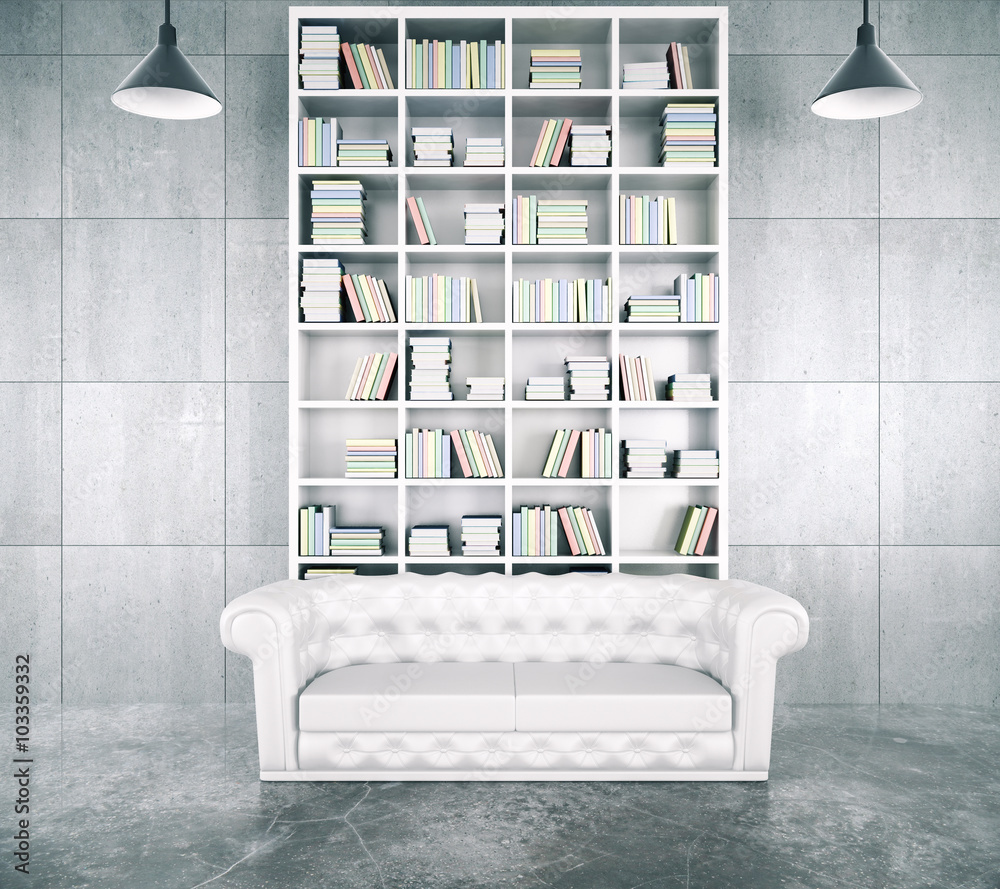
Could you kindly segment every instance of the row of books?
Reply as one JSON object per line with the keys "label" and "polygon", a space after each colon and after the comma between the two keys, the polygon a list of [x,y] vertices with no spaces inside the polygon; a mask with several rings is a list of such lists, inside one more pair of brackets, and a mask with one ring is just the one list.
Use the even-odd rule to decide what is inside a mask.
{"label": "row of books", "polygon": [[718,514],[718,508],[708,506],[692,505],[687,508],[674,549],[681,555],[704,555]]}
{"label": "row of books", "polygon": [[342,557],[357,556],[384,556],[384,541],[385,531],[383,526],[363,526],[361,527],[333,527],[330,532],[330,544],[329,555]]}
{"label": "row of books", "polygon": [[477,430],[453,430],[450,435],[464,478],[503,478],[503,467],[491,434],[477,431]]}
{"label": "row of books", "polygon": [[301,579],[308,580],[313,580],[336,575],[355,575],[359,572],[357,566],[335,566],[325,567],[309,566],[304,569]]}
{"label": "row of books", "polygon": [[337,258],[323,258],[303,257],[300,275],[300,304],[303,322],[340,322],[342,318],[342,280],[344,268]]}
{"label": "row of books", "polygon": [[466,381],[469,390],[467,397],[469,401],[503,401],[505,392],[505,377],[468,377]]}
{"label": "row of books", "polygon": [[397,364],[397,352],[369,353],[358,358],[345,396],[345,400],[385,400],[391,385]]}
{"label": "row of books", "polygon": [[573,124],[570,130],[570,165],[575,166],[609,166],[612,145],[611,138],[611,125],[587,125]]}
{"label": "row of books", "polygon": [[427,244],[436,245],[437,241],[421,197],[409,196],[405,201],[420,244],[427,245]]}
{"label": "row of books", "polygon": [[611,279],[557,279],[526,280],[522,278],[514,283],[512,289],[512,315],[514,322],[608,322],[612,320],[613,300]]}
{"label": "row of books", "polygon": [[356,322],[385,323],[394,323],[397,319],[385,282],[370,275],[347,274],[341,278]]}
{"label": "row of books", "polygon": [[523,506],[512,513],[512,547],[514,556],[555,556],[559,554],[559,529],[561,525],[572,555],[605,555],[605,549],[592,511],[588,507],[571,506],[555,508],[549,505]]}
{"label": "row of books", "polygon": [[547,119],[542,123],[538,138],[528,166],[535,167],[541,167],[558,166],[567,143],[572,123],[572,119]]}
{"label": "row of books", "polygon": [[670,374],[666,386],[666,401],[712,401],[711,380],[710,374],[694,373]]}
{"label": "row of books", "polygon": [[688,46],[678,42],[671,42],[665,54],[671,81],[674,89],[695,89],[691,72]]}
{"label": "row of books", "polygon": [[[350,84],[354,89],[395,89],[388,64],[381,48],[369,44],[344,42],[342,48],[342,56],[348,72]],[[347,78],[341,77],[343,83]]]}
{"label": "row of books", "polygon": [[610,360],[602,356],[568,356],[564,362],[568,372],[568,380],[570,392],[570,400],[606,401],[609,397],[610,387]]}
{"label": "row of books", "polygon": [[659,295],[632,295],[625,301],[626,321],[636,323],[667,322],[681,322],[681,301],[679,297]]}
{"label": "row of books", "polygon": [[364,204],[366,194],[363,184],[358,180],[337,180],[313,179],[310,193],[311,207],[312,243],[316,245],[337,244],[364,244],[367,233]]}
{"label": "row of books", "polygon": [[453,394],[450,387],[451,359],[451,339],[446,337],[410,337],[411,361],[409,388],[409,400],[453,400]]}
{"label": "row of books", "polygon": [[672,103],[665,107],[660,117],[661,135],[659,162],[663,166],[682,165],[715,166],[717,160],[716,111],[714,103]]}
{"label": "row of books", "polygon": [[505,85],[506,46],[503,41],[435,39],[406,39],[405,53],[406,89],[503,89]]}
{"label": "row of books", "polygon": [[679,298],[681,322],[718,322],[720,318],[720,294],[721,284],[719,276],[714,273],[681,274],[674,280],[674,294]]}
{"label": "row of books", "polygon": [[647,356],[631,356],[619,354],[621,392],[623,401],[657,401],[650,360]]}
{"label": "row of books", "polygon": [[535,195],[517,195],[514,199],[511,234],[513,244],[587,245],[588,201],[584,199],[561,198],[557,199],[540,199]]}
{"label": "row of books", "polygon": [[340,76],[341,42],[337,26],[329,24],[321,25],[302,25],[299,34],[299,61],[298,68],[302,89],[307,90],[327,90],[340,88]]}
{"label": "row of books", "polygon": [[622,89],[669,89],[671,83],[668,65],[666,59],[662,61],[650,62],[637,62],[623,63],[622,84]]}
{"label": "row of books", "polygon": [[720,462],[717,450],[675,450],[673,456],[673,463],[671,471],[671,477],[697,479],[718,478]]}
{"label": "row of books", "polygon": [[610,431],[601,428],[584,430],[556,430],[542,472],[542,478],[567,477],[578,445],[580,446],[581,478],[612,478],[612,448]]}
{"label": "row of books", "polygon": [[503,478],[503,467],[491,434],[469,429],[461,429],[447,433],[442,429],[413,429],[405,433],[404,447],[405,473],[407,478],[451,478],[451,450],[453,445],[464,478]]}
{"label": "row of books", "polygon": [[346,470],[345,474],[347,478],[363,478],[384,479],[395,478],[397,473],[397,439],[347,439],[345,443],[346,449]]}
{"label": "row of books", "polygon": [[336,506],[309,505],[299,508],[299,554],[304,557],[315,556],[357,556],[371,555],[380,556],[384,554],[384,528],[377,526],[353,527],[337,527],[336,522]]}
{"label": "row of books", "polygon": [[464,166],[481,167],[504,167],[505,157],[503,137],[466,137],[466,153]]}
{"label": "row of books", "polygon": [[337,139],[337,147],[336,164],[340,166],[387,167],[391,165],[392,153],[387,139]]}
{"label": "row of books", "polygon": [[343,134],[337,118],[327,117],[305,117],[297,122],[298,136],[298,163],[299,167],[335,166],[337,161],[337,145]]}
{"label": "row of books", "polygon": [[431,166],[438,167],[452,167],[454,158],[454,142],[453,129],[449,127],[420,127],[411,127],[411,138],[413,147],[415,167]]}
{"label": "row of books", "polygon": [[540,400],[557,400],[561,401],[565,399],[565,381],[563,376],[549,377],[534,376],[527,378],[525,389],[525,400],[529,401]]}
{"label": "row of books", "polygon": [[463,556],[482,557],[491,557],[501,555],[502,515],[464,515],[462,519],[461,536]]}
{"label": "row of books", "polygon": [[420,556],[443,557],[450,556],[451,552],[448,536],[449,530],[448,525],[415,525],[411,527],[408,542],[408,552],[410,556],[416,557]]}
{"label": "row of books", "polygon": [[465,229],[465,245],[498,245],[504,243],[505,217],[505,210],[503,202],[495,203],[466,203],[464,207]]}
{"label": "row of books", "polygon": [[666,478],[668,455],[666,441],[654,440],[624,439],[622,443],[622,454],[624,470],[623,478],[634,478],[659,479]]}
{"label": "row of books", "polygon": [[446,323],[482,322],[482,311],[476,278],[432,274],[423,276],[406,275],[405,282],[408,321],[415,323],[433,322]]}
{"label": "row of books", "polygon": [[676,202],[674,197],[661,196],[657,197],[629,195],[619,195],[619,243],[625,245],[639,244],[654,245],[672,245],[677,244]]}
{"label": "row of books", "polygon": [[529,88],[540,88],[579,89],[582,84],[582,57],[580,48],[531,48],[529,55]]}

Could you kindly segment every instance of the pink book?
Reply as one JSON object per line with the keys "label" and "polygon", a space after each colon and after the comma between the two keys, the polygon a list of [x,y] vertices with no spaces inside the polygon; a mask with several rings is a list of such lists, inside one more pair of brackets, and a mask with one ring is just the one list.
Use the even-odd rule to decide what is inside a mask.
{"label": "pink book", "polygon": [[421,244],[426,245],[430,243],[417,205],[415,197],[411,196],[406,198],[406,204],[417,232],[418,237]]}
{"label": "pink book", "polygon": [[625,354],[620,354],[620,370],[622,397],[625,401],[633,400],[628,380],[627,365],[627,360]]}
{"label": "pink book", "polygon": [[377,83],[377,88],[382,89],[387,89],[386,85],[382,75],[381,67],[371,45],[367,44],[358,44],[359,48],[364,50],[375,75]]}
{"label": "pink book", "polygon": [[577,543],[567,511],[566,507],[558,508],[558,512],[564,531],[565,535],[569,543],[572,555],[580,555],[580,549]]}
{"label": "pink book", "polygon": [[359,73],[351,51],[351,47],[349,43],[344,43],[341,54],[347,65],[354,89],[363,89],[363,83]]}
{"label": "pink book", "polygon": [[583,508],[582,513],[589,529],[594,546],[597,551],[596,555],[605,555],[605,551],[599,534],[596,528],[596,524],[591,511],[589,508]]}
{"label": "pink book", "polygon": [[344,275],[342,279],[349,298],[356,322],[363,322],[365,317],[360,304],[359,298],[355,290],[353,282],[349,275]]}
{"label": "pink book", "polygon": [[704,555],[710,534],[712,530],[718,509],[714,507],[708,507],[708,511],[700,534],[694,549],[694,555]]}
{"label": "pink book", "polygon": [[542,124],[538,139],[529,163],[528,166],[534,166],[548,125],[548,121],[546,119]]}
{"label": "pink book", "polygon": [[396,362],[398,357],[396,353],[389,353],[385,370],[377,392],[375,396],[377,400],[384,400],[387,394],[395,368]]}
{"label": "pink book", "polygon": [[555,145],[550,164],[552,166],[558,166],[567,140],[572,123],[572,119],[565,119]]}
{"label": "pink book", "polygon": [[572,430],[570,440],[568,444],[561,464],[558,471],[558,476],[565,478],[569,470],[572,458],[575,452],[580,436],[580,430]]}
{"label": "pink book", "polygon": [[374,355],[366,355],[363,366],[356,382],[354,390],[351,395],[351,400],[360,400],[360,396],[364,389],[364,385],[367,379],[368,374],[374,361]]}
{"label": "pink book", "polygon": [[454,449],[459,459],[464,476],[467,478],[471,477],[473,473],[464,449],[460,434],[457,430],[453,430],[450,434],[452,441],[454,445]]}

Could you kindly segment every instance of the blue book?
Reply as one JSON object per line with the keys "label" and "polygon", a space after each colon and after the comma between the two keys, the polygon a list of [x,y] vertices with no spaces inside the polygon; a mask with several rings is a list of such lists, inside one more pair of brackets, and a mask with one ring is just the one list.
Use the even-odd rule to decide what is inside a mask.
{"label": "blue book", "polygon": [[495,46],[491,44],[487,48],[487,88],[492,89],[496,88],[495,69]]}
{"label": "blue book", "polygon": [[322,157],[321,162],[323,166],[332,166],[332,137],[331,124],[328,122],[323,122],[322,127],[321,146],[322,144]]}
{"label": "blue book", "polygon": [[451,71],[452,75],[451,88],[461,88],[461,45],[457,41],[452,48],[452,67]]}
{"label": "blue book", "polygon": [[452,322],[466,320],[462,316],[461,283],[461,279],[454,276],[451,280],[451,298],[452,302],[451,311],[451,318]]}
{"label": "blue book", "polygon": [[522,555],[521,550],[521,516],[520,511],[514,511],[512,518],[512,541],[513,555],[518,556]]}
{"label": "blue book", "polygon": [[327,554],[327,548],[324,544],[324,518],[322,513],[317,510],[314,519],[314,554],[323,556]]}
{"label": "blue book", "polygon": [[592,320],[597,321],[603,321],[603,302],[602,283],[600,279],[595,279],[593,283],[594,287],[594,316]]}
{"label": "blue book", "polygon": [[304,123],[301,119],[298,123],[298,166],[305,166]]}
{"label": "blue book", "polygon": [[693,276],[687,280],[687,296],[688,320],[693,322],[698,320],[697,303],[695,295],[695,280]]}

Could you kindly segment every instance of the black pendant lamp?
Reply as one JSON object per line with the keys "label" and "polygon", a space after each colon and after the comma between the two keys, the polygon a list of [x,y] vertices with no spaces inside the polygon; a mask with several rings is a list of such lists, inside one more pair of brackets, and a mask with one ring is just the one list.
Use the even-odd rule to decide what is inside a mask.
{"label": "black pendant lamp", "polygon": [[811,110],[819,116],[840,119],[865,119],[887,116],[907,111],[921,102],[923,97],[920,91],[899,68],[877,45],[874,25],[869,22],[869,1],[864,0],[864,22],[858,29],[857,46],[836,72],[812,104]]}
{"label": "black pendant lamp", "polygon": [[127,111],[146,116],[165,119],[194,119],[210,117],[218,113],[223,107],[215,94],[177,46],[176,30],[170,23],[170,1],[165,0],[165,21],[159,28],[157,44],[118,87],[111,97],[114,104]]}

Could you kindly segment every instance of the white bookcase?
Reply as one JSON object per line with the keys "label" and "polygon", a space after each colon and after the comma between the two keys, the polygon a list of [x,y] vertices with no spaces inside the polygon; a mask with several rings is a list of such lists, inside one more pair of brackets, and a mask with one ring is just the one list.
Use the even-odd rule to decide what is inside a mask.
{"label": "white bookcase", "polygon": [[[291,7],[289,32],[290,474],[290,576],[299,577],[306,566],[358,565],[361,573],[427,572],[563,572],[583,565],[630,573],[687,573],[724,578],[728,573],[727,308],[728,299],[728,9],[720,7],[337,7]],[[399,323],[302,323],[298,303],[301,258],[338,257],[349,273],[373,275],[386,281]],[[337,24],[342,40],[368,42],[384,49],[396,90],[301,90],[297,67],[300,24]],[[503,39],[506,47],[505,89],[405,89],[406,38]],[[617,309],[611,323],[512,323],[511,286],[520,277],[612,278]],[[466,479],[453,456],[450,479],[404,479],[403,436],[412,427],[490,431],[505,467],[504,479]],[[512,557],[511,516],[515,507],[543,504],[591,507],[608,555],[573,558],[561,533],[558,557]],[[511,245],[509,219],[513,198],[521,193],[589,199],[588,246],[545,247]],[[718,162],[714,169],[677,170],[658,167],[659,115],[668,101],[717,102]],[[310,245],[310,183],[313,178],[361,179],[367,191],[367,244],[340,248]],[[719,323],[625,323],[624,302],[631,293],[672,293],[677,274],[714,271],[722,281]],[[414,324],[405,320],[404,276],[434,273],[477,277],[484,323]],[[297,122],[305,116],[337,117],[346,139],[387,138],[394,156],[390,168],[298,167]],[[609,167],[527,167],[542,121],[551,117],[611,125],[613,148]],[[299,507],[336,504],[338,525],[382,525],[386,532],[383,558],[299,557]],[[621,439],[665,439],[668,449],[718,449],[721,463],[718,481],[621,479]],[[578,466],[566,480],[540,477],[555,429],[610,428],[615,451],[613,479],[581,479]],[[612,361],[611,401],[528,402],[523,397],[528,376],[563,376],[566,355],[607,355]],[[694,404],[621,400],[618,354],[649,356],[660,400],[670,373],[711,373],[714,401]],[[676,200],[679,233],[677,246],[618,245],[619,194],[672,195]],[[452,338],[452,403],[407,401],[409,335],[444,335]],[[694,90],[622,90],[622,63],[662,60],[671,40],[688,45]],[[528,53],[532,47],[582,48],[582,90],[528,89]],[[397,439],[399,477],[389,481],[345,478],[345,439],[368,437]],[[375,351],[398,353],[396,376],[385,401],[357,402],[343,399],[358,356]],[[503,200],[509,230],[503,246],[464,246],[463,204]],[[487,513],[503,516],[502,556],[478,560],[461,556],[461,516]],[[719,515],[707,556],[683,557],[672,551],[686,508],[691,503],[717,506]],[[456,138],[454,168],[413,168],[411,126],[452,126]],[[413,524],[449,524],[451,558],[407,557],[406,538]],[[464,168],[465,138],[503,135],[507,164],[501,168]],[[505,376],[506,401],[477,403],[466,400],[466,376]],[[437,237],[437,246],[419,246],[404,203],[409,195],[422,196]],[[353,318],[345,297],[344,318]]]}

